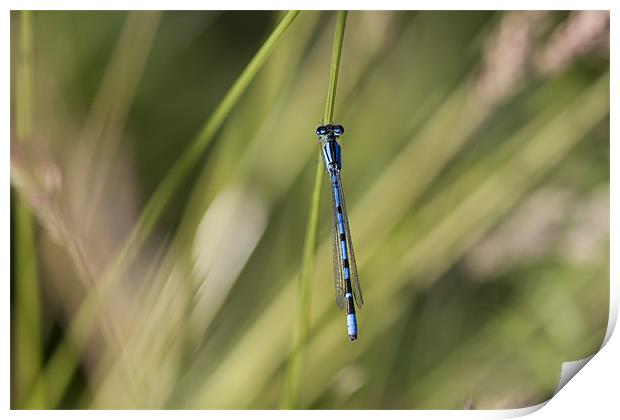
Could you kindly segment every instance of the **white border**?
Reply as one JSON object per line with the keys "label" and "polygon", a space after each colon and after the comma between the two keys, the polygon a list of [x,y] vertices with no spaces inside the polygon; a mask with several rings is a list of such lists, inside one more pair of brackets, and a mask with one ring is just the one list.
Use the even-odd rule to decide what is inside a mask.
{"label": "white border", "polygon": [[[597,418],[607,418],[618,412],[617,393],[618,385],[620,343],[617,337],[612,336],[618,313],[618,249],[614,240],[611,240],[611,252],[610,321],[606,337],[606,344],[579,373],[579,379],[571,381],[553,398],[547,404],[518,410],[474,411],[322,411],[319,415],[335,418],[350,415],[361,417],[377,415],[399,418],[499,418],[516,417],[533,412],[536,418],[582,418],[587,415]],[[2,19],[5,36],[2,45],[2,56],[6,61],[2,68],[4,92],[2,119],[6,136],[0,150],[7,165],[2,167],[2,174],[7,182],[2,185],[1,225],[5,234],[1,254],[4,277],[2,324],[4,337],[10,336],[10,296],[9,289],[10,267],[10,182],[10,167],[9,163],[10,147],[10,10],[29,9],[90,9],[94,10],[131,9],[195,10],[204,8],[205,3],[197,0],[178,0],[174,2],[155,0],[148,2],[111,0],[104,2],[87,2],[62,0],[54,2],[32,1],[6,1],[7,7]],[[243,9],[285,9],[330,10],[338,9],[399,10],[408,9],[431,10],[442,9],[461,10],[465,7],[471,10],[550,9],[613,9],[613,2],[600,0],[551,2],[538,0],[506,1],[500,3],[488,1],[457,1],[411,2],[384,0],[380,3],[365,1],[331,1],[319,0],[311,2],[269,1],[253,4],[247,1],[229,0],[225,3],[206,3],[214,9],[238,10]],[[93,417],[107,418],[111,416],[153,418],[191,417],[203,419],[205,415],[218,418],[234,418],[244,414],[257,418],[289,418],[292,413],[285,411],[259,411],[248,413],[241,411],[145,411],[48,411],[44,412],[28,411],[11,411],[11,415],[17,418],[30,418],[43,415],[50,418],[82,418],[86,414]],[[615,95],[618,91],[616,61],[618,36],[617,21],[611,24],[611,74],[611,139],[617,139]],[[3,364],[2,399],[6,410],[10,405],[10,350],[6,339],[0,349]],[[618,165],[611,165],[611,201],[610,214],[618,214]],[[611,140],[611,161],[618,163],[618,145]],[[306,411],[295,411],[296,416],[314,418],[318,413]],[[618,225],[612,217],[610,224],[612,238],[618,235]],[[616,13],[612,10],[612,22]]]}

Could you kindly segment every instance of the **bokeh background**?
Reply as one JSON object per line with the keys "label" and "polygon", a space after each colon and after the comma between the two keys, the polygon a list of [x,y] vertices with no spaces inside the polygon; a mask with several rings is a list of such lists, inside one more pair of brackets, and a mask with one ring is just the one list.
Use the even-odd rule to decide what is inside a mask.
{"label": "bokeh background", "polygon": [[[345,126],[343,179],[365,304],[360,312],[360,341],[348,343],[344,315],[334,307],[328,179],[323,178],[318,236],[308,291],[300,290],[299,276],[319,151],[314,131],[321,120],[327,92],[335,18],[334,12],[301,12],[292,22],[245,91],[232,96],[237,100],[213,114],[237,78],[282,18],[284,12],[12,12],[11,251],[11,403],[13,408],[292,408],[441,409],[514,408],[538,404],[554,394],[562,362],[589,356],[600,347],[607,327],[609,288],[609,12],[350,12],[347,19],[334,119]],[[299,309],[307,302],[308,323]]]}

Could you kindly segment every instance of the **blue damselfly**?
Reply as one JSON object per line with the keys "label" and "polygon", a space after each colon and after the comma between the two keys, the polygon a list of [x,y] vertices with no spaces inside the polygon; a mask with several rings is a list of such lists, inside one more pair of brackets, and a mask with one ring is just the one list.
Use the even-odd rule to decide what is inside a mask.
{"label": "blue damselfly", "polygon": [[328,124],[317,128],[316,133],[319,138],[322,150],[322,155],[326,171],[330,178],[332,189],[331,193],[333,207],[333,257],[335,297],[337,308],[346,310],[347,318],[347,328],[350,341],[356,341],[358,334],[357,321],[355,309],[355,303],[360,309],[363,301],[358,275],[353,247],[340,174],[342,166],[341,147],[337,140],[344,132],[344,128],[340,125]]}

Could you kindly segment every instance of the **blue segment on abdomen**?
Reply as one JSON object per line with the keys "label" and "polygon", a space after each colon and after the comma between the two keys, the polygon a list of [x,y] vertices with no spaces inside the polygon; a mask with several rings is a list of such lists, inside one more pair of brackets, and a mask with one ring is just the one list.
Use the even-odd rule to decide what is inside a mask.
{"label": "blue segment on abdomen", "polygon": [[342,258],[343,260],[348,259],[346,244],[345,240],[340,242],[341,246],[341,252]]}
{"label": "blue segment on abdomen", "polygon": [[336,207],[337,207],[341,206],[340,199],[340,195],[338,191],[337,187],[334,187],[334,191],[335,203]]}
{"label": "blue segment on abdomen", "polygon": [[347,322],[348,334],[351,335],[357,335],[357,326],[356,315],[354,314],[347,314]]}
{"label": "blue segment on abdomen", "polygon": [[340,235],[344,234],[344,223],[343,216],[341,213],[337,213],[336,217],[337,219],[338,229]]}

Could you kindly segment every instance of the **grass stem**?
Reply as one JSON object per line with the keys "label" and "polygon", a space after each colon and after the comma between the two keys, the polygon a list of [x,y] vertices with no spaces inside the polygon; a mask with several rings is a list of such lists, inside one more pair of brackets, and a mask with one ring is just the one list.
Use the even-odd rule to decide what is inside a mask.
{"label": "grass stem", "polygon": [[334,108],[335,104],[337,84],[340,65],[340,61],[341,55],[347,16],[347,11],[338,11],[334,39],[332,49],[332,54],[330,74],[325,111],[323,121],[323,125],[332,122]]}
{"label": "grass stem", "polygon": [[[15,247],[14,277],[16,298],[14,327],[15,337],[13,353],[15,370],[12,374],[15,386],[12,403],[16,404],[15,408],[45,408],[45,395],[42,388],[37,388],[29,401],[25,400],[28,391],[32,386],[41,368],[42,356],[40,314],[40,296],[35,237],[35,225],[30,211],[21,197],[17,196],[14,201],[15,211],[14,227]],[[30,11],[22,11],[20,15],[20,25],[18,53],[16,61],[15,121],[16,127],[16,141],[26,142],[32,134],[32,55],[32,16]]]}
{"label": "grass stem", "polygon": [[[287,373],[287,386],[282,407],[291,409],[299,407],[300,391],[300,374],[303,357],[303,348],[308,338],[310,313],[310,279],[317,244],[320,197],[323,175],[321,156],[320,153],[316,164],[315,176],[309,220],[306,228],[301,269],[299,279],[299,289],[300,302],[297,329]],[[325,112],[323,119],[323,125],[332,121],[336,95],[337,82],[343,41],[347,15],[347,11],[338,11],[332,51],[331,66]]]}

